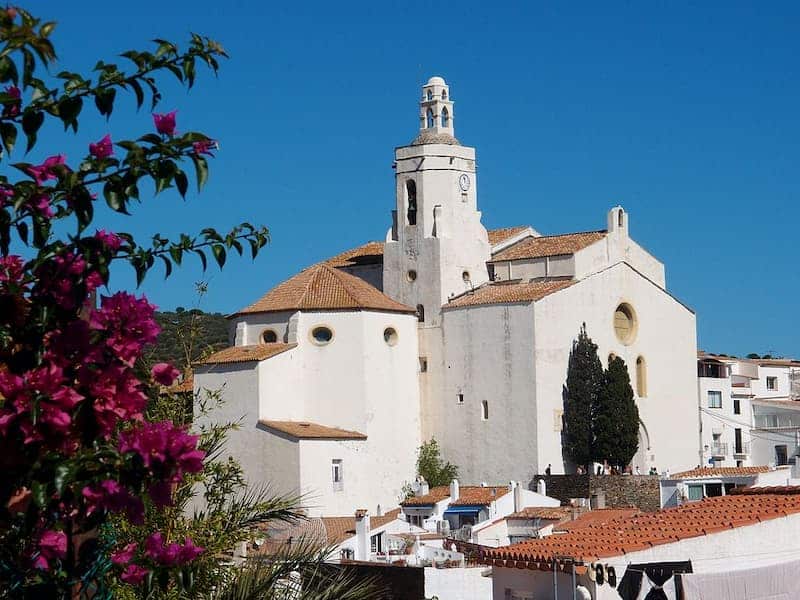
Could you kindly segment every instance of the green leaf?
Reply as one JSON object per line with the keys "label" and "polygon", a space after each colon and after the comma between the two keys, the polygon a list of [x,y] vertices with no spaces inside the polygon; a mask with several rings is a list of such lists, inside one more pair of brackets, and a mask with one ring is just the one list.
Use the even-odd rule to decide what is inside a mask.
{"label": "green leaf", "polygon": [[144,93],[142,88],[138,81],[132,80],[128,82],[133,89],[136,96],[137,110],[140,109],[144,101]]}
{"label": "green leaf", "polygon": [[77,118],[82,109],[83,101],[81,97],[75,97],[65,96],[58,103],[58,114],[64,124],[65,132],[71,125],[75,132],[77,132],[78,126]]}
{"label": "green leaf", "polygon": [[174,181],[177,188],[181,196],[185,198],[186,193],[188,189],[188,178],[182,170],[178,170],[174,176]]}
{"label": "green leaf", "polygon": [[174,262],[179,265],[181,264],[183,251],[182,248],[176,246],[172,246],[169,250],[171,256]]}
{"label": "green leaf", "polygon": [[21,221],[17,223],[16,228],[21,240],[28,246],[28,226],[25,221]]}
{"label": "green leaf", "polygon": [[220,268],[220,269],[224,266],[226,259],[226,251],[224,246],[220,244],[216,244],[211,246],[214,257]]}
{"label": "green leaf", "polygon": [[102,116],[110,117],[113,110],[113,107],[116,94],[116,88],[105,88],[105,89],[98,91],[95,96],[95,105]]}
{"label": "green leaf", "polygon": [[11,154],[16,142],[17,136],[17,128],[12,122],[2,122],[0,125],[0,137],[2,137],[2,142],[5,149],[8,154]]}
{"label": "green leaf", "polygon": [[159,255],[159,257],[163,262],[165,266],[165,279],[166,279],[171,275],[172,271],[172,264],[168,257],[167,257],[163,255]]}
{"label": "green leaf", "polygon": [[118,212],[125,214],[129,214],[126,208],[126,197],[116,189],[111,182],[107,182],[104,187],[103,193],[109,207]]}
{"label": "green leaf", "polygon": [[191,155],[195,166],[198,189],[199,192],[208,180],[208,164],[204,157],[197,155]]}
{"label": "green leaf", "polygon": [[32,494],[34,502],[39,508],[43,508],[46,506],[48,498],[47,490],[47,486],[41,482],[37,481],[33,481],[31,487]]}
{"label": "green leaf", "polygon": [[54,478],[55,488],[58,495],[62,495],[65,485],[74,477],[75,471],[75,464],[71,462],[66,462],[58,465],[55,469],[55,474]]}
{"label": "green leaf", "polygon": [[27,141],[26,154],[35,146],[37,138],[37,133],[44,121],[44,112],[38,111],[26,110],[23,115],[22,122],[23,131],[27,137]]}
{"label": "green leaf", "polygon": [[199,249],[194,249],[194,251],[199,257],[201,261],[202,265],[202,269],[204,272],[207,268],[207,260],[205,255],[203,251]]}

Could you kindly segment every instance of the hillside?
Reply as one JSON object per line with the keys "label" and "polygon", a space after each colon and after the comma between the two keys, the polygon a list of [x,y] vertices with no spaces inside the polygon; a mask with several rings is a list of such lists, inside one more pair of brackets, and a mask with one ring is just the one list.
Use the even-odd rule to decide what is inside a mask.
{"label": "hillside", "polygon": [[179,307],[176,311],[156,311],[156,319],[162,330],[156,345],[145,357],[150,363],[163,362],[170,362],[181,370],[186,366],[188,356],[192,362],[228,345],[228,322],[221,313],[206,313],[198,309],[185,310]]}

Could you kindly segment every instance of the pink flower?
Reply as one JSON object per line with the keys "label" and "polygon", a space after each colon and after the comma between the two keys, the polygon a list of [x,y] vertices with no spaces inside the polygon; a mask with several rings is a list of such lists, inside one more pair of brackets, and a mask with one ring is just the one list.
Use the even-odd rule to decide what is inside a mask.
{"label": "pink flower", "polygon": [[213,140],[201,140],[193,143],[193,149],[195,153],[199,155],[206,154],[213,157],[211,150],[216,150],[219,146],[217,141]]}
{"label": "pink flower", "polygon": [[4,257],[0,257],[0,284],[10,283],[15,284],[19,284],[22,282],[23,274],[24,262],[19,255],[11,255]]}
{"label": "pink flower", "polygon": [[149,573],[149,571],[140,566],[130,563],[120,577],[122,581],[131,585],[139,585],[146,578]]}
{"label": "pink flower", "polygon": [[61,531],[47,530],[40,537],[37,544],[39,553],[38,557],[34,561],[34,568],[49,570],[50,566],[50,562],[54,559],[62,559],[66,556],[67,546],[67,539],[65,533]]}
{"label": "pink flower", "polygon": [[30,205],[34,212],[36,212],[47,218],[51,218],[54,214],[51,208],[51,198],[46,194],[35,194],[30,199]]}
{"label": "pink flower", "polygon": [[165,135],[172,136],[175,134],[176,124],[176,115],[177,111],[172,111],[165,114],[153,114],[154,123],[158,133]]}
{"label": "pink flower", "polygon": [[91,155],[100,160],[105,159],[113,155],[113,146],[111,138],[109,134],[105,135],[99,142],[89,144],[89,150]]}
{"label": "pink flower", "polygon": [[86,501],[86,515],[90,516],[98,510],[107,510],[114,513],[124,511],[133,524],[140,524],[143,519],[144,508],[141,499],[132,495],[129,490],[113,480],[106,480],[92,487],[87,486],[83,488],[82,495]]}
{"label": "pink flower", "polygon": [[0,184],[0,208],[10,203],[13,198],[15,193],[13,187],[8,186]]}
{"label": "pink flower", "polygon": [[196,546],[190,538],[186,537],[183,545],[173,542],[165,545],[163,539],[161,532],[156,532],[148,537],[145,543],[146,552],[146,556],[161,566],[180,566],[192,561],[202,554],[204,551],[203,547]]}
{"label": "pink flower", "polygon": [[21,93],[19,88],[13,85],[11,85],[4,88],[5,93],[13,98],[14,100],[4,103],[3,116],[9,117],[13,117],[18,115],[20,111],[20,105]]}
{"label": "pink flower", "polygon": [[204,548],[195,545],[190,537],[186,537],[183,546],[180,550],[178,559],[180,564],[185,564],[191,562],[198,557],[204,552]]}
{"label": "pink flower", "polygon": [[180,483],[186,473],[195,473],[202,470],[205,452],[196,448],[199,436],[187,434],[183,428],[176,427],[169,421],[154,423],[145,422],[139,427],[121,432],[119,436],[119,452],[124,453],[133,452],[139,456],[144,467],[159,476],[159,480],[150,486],[149,491],[152,500],[158,506],[165,506],[171,504],[171,483]]}
{"label": "pink flower", "polygon": [[111,554],[111,560],[113,564],[121,565],[130,563],[138,547],[138,543],[130,543],[120,550]]}
{"label": "pink flower", "polygon": [[148,302],[144,297],[139,298],[124,292],[119,292],[109,297],[101,297],[101,309],[92,311],[89,321],[92,329],[102,332],[106,339],[106,345],[124,364],[132,366],[141,353],[145,346],[155,343],[160,329],[155,321],[154,316],[155,307]]}
{"label": "pink flower", "polygon": [[38,185],[40,185],[49,180],[53,180],[57,178],[55,167],[65,165],[65,155],[55,155],[48,158],[40,165],[32,166],[28,167],[28,174],[35,179]]}
{"label": "pink flower", "polygon": [[151,375],[155,381],[164,386],[171,386],[180,373],[175,367],[168,363],[158,363],[151,368]]}
{"label": "pink flower", "polygon": [[94,237],[103,243],[107,247],[113,251],[115,251],[119,249],[122,243],[122,239],[115,233],[101,229],[97,230]]}

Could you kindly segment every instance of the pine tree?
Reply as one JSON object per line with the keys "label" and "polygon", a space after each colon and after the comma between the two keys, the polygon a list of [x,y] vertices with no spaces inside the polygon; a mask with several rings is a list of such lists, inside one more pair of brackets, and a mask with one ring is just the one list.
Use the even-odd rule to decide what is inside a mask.
{"label": "pine tree", "polygon": [[587,334],[585,324],[582,325],[578,338],[573,342],[573,346],[569,359],[565,394],[564,427],[563,447],[566,454],[576,465],[588,465],[594,456],[593,449],[594,444],[593,433],[593,408],[596,404],[604,382],[602,365],[597,354],[597,346]]}
{"label": "pine tree", "polygon": [[598,461],[607,460],[612,466],[625,467],[630,463],[638,448],[639,413],[634,398],[627,366],[621,358],[615,356],[609,363],[608,369],[604,372],[604,383],[594,411],[593,426],[595,442],[594,455]]}

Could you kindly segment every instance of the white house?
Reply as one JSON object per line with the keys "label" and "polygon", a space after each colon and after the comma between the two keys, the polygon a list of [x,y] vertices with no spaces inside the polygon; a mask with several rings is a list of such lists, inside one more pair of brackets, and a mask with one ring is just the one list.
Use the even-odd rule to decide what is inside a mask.
{"label": "white house", "polygon": [[792,487],[741,488],[730,495],[711,498],[659,511],[610,521],[566,533],[501,548],[484,548],[481,561],[492,566],[494,600],[573,599],[615,600],[643,598],[654,585],[662,585],[670,598],[675,598],[675,578],[681,577],[686,600],[714,599],[747,600],[797,597],[797,557],[800,550],[800,488]]}
{"label": "white house", "polygon": [[403,484],[415,479],[415,451],[421,441],[436,437],[446,459],[458,465],[466,481],[515,480],[527,484],[550,463],[554,475],[574,469],[562,452],[563,390],[571,346],[584,322],[604,361],[612,355],[623,357],[629,367],[640,415],[640,445],[633,464],[647,473],[652,465],[677,471],[695,465],[699,452],[696,399],[696,333],[694,313],[667,291],[664,265],[631,238],[629,214],[619,205],[598,217],[598,230],[546,236],[526,225],[486,231],[479,209],[476,152],[455,138],[453,97],[443,78],[433,77],[422,87],[417,138],[394,151],[395,200],[384,242],[370,242],[300,272],[231,316],[233,346],[196,366],[194,389],[220,389],[226,404],[211,419],[244,420],[242,429],[231,436],[229,450],[241,460],[250,481],[313,495],[312,514],[349,514],[356,508],[395,505]]}
{"label": "white house", "polygon": [[701,454],[697,461],[704,466],[725,467],[763,465],[784,465],[793,463],[800,450],[800,401],[800,365],[799,361],[779,359],[743,359],[701,352],[698,356],[698,397],[701,419]]}
{"label": "white house", "polygon": [[497,546],[509,543],[509,532],[506,522],[506,517],[529,508],[552,508],[561,506],[559,500],[526,489],[518,482],[511,482],[506,486],[464,486],[454,479],[449,486],[438,486],[429,490],[424,485],[417,494],[401,502],[401,513],[408,522],[432,532],[458,539],[479,544]]}
{"label": "white house", "polygon": [[758,486],[756,487],[791,485],[799,484],[791,467],[757,466],[745,467],[703,467],[664,476],[660,481],[661,507],[676,506],[681,503],[698,501],[706,498],[727,495],[735,488]]}

